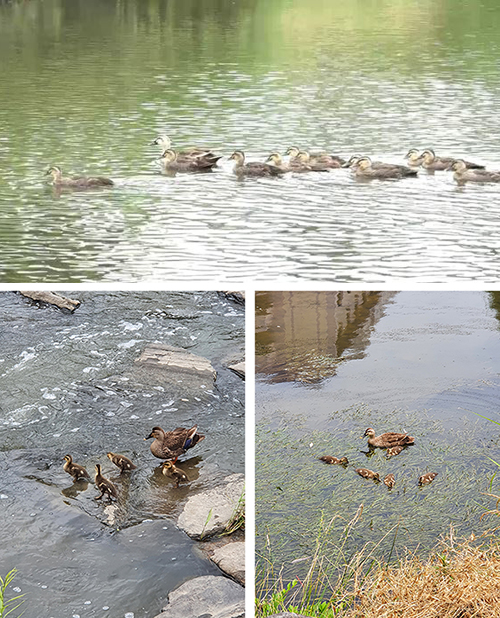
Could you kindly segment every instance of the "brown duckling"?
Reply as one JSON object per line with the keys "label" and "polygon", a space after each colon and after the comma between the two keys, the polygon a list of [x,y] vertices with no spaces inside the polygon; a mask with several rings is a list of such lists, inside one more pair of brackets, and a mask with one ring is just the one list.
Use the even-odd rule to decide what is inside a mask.
{"label": "brown duckling", "polygon": [[414,438],[406,434],[391,432],[387,432],[377,437],[373,428],[367,428],[363,436],[368,436],[368,445],[372,447],[381,448],[391,448],[397,446],[402,446],[409,445],[414,443]]}
{"label": "brown duckling", "polygon": [[355,470],[358,474],[364,478],[371,479],[376,481],[380,481],[379,474],[368,469],[362,468],[357,468],[359,469],[355,469]]}
{"label": "brown duckling", "polygon": [[452,164],[451,168],[454,172],[454,179],[459,184],[463,184],[466,182],[500,182],[500,171],[487,171],[483,169],[471,169],[467,168],[466,162],[462,160],[457,160]]}
{"label": "brown duckling", "polygon": [[118,492],[116,486],[108,479],[103,476],[101,472],[101,465],[96,463],[95,468],[95,483],[98,489],[102,493],[94,499],[99,501],[106,493],[110,500],[117,498]]}
{"label": "brown duckling", "polygon": [[46,175],[52,175],[52,185],[57,188],[64,188],[83,189],[114,186],[114,184],[111,179],[103,177],[63,177],[61,169],[56,166],[52,166],[47,170]]}
{"label": "brown duckling", "polygon": [[82,479],[90,480],[90,476],[86,469],[82,466],[73,462],[71,455],[65,455],[64,458],[65,462],[63,466],[64,471],[71,475],[75,481]]}
{"label": "brown duckling", "polygon": [[146,439],[155,438],[150,446],[150,450],[155,457],[162,459],[170,459],[176,462],[179,456],[183,454],[189,449],[193,447],[198,443],[205,439],[205,436],[197,433],[197,424],[189,429],[179,427],[172,431],[168,432],[164,431],[161,427],[154,427],[152,431]]}
{"label": "brown duckling", "polygon": [[368,157],[363,157],[358,160],[355,170],[356,177],[361,178],[390,179],[400,179],[406,177],[414,177],[418,175],[418,170],[403,166],[394,164],[382,163],[378,163],[375,167],[372,163],[371,159]]}
{"label": "brown duckling", "polygon": [[[193,147],[184,149],[177,150],[178,159],[179,161],[201,157],[221,159],[208,148]],[[160,135],[149,145],[160,145],[162,152],[172,149],[172,143],[169,137],[165,135]]]}
{"label": "brown duckling", "polygon": [[[341,167],[345,164],[345,160],[337,155],[333,155],[323,152],[321,153],[308,153],[311,163],[317,164],[322,167],[332,169],[336,169]],[[296,158],[300,152],[307,152],[305,151],[301,151],[297,146],[292,146],[287,149],[286,154],[290,156],[291,159]]]}
{"label": "brown duckling", "polygon": [[418,481],[418,485],[421,486],[426,484],[430,484],[438,474],[439,473],[431,472],[420,476]]}
{"label": "brown duckling", "polygon": [[386,452],[386,458],[388,459],[399,454],[404,450],[404,446],[393,446],[395,447],[388,448]]}
{"label": "brown duckling", "polygon": [[233,173],[239,177],[247,176],[260,177],[273,177],[280,176],[286,173],[287,170],[280,167],[266,163],[256,162],[245,163],[245,154],[241,151],[236,151],[230,156],[229,160],[234,162]]}
{"label": "brown duckling", "polygon": [[113,464],[120,468],[121,472],[134,470],[138,467],[128,458],[120,454],[116,454],[112,452],[107,452],[107,456]]}
{"label": "brown duckling", "polygon": [[178,154],[176,151],[169,149],[164,151],[162,155],[158,160],[164,172],[204,172],[211,171],[221,157],[211,157],[201,156],[193,158],[187,158],[179,159]]}
{"label": "brown duckling", "polygon": [[[437,157],[435,153],[432,149],[427,149],[422,152],[423,161],[421,166],[428,171],[437,171],[450,170],[452,166],[458,159],[447,157]],[[467,169],[484,169],[485,166],[467,161],[463,161]]]}
{"label": "brown duckling", "polygon": [[327,172],[332,168],[328,165],[323,163],[318,159],[313,159],[310,154],[306,151],[300,151],[291,161],[292,165],[295,161],[295,163],[311,167],[311,171],[322,172]]}
{"label": "brown duckling", "polygon": [[347,457],[338,458],[333,456],[323,456],[318,459],[328,464],[343,465],[347,465],[348,461]]}
{"label": "brown duckling", "polygon": [[187,476],[180,468],[176,467],[172,461],[167,461],[162,464],[162,471],[163,475],[168,476],[172,478],[176,481],[176,487],[179,487],[180,482],[190,482]]}
{"label": "brown duckling", "polygon": [[266,163],[273,165],[281,169],[285,172],[300,173],[304,173],[314,171],[311,166],[296,158],[292,159],[285,163],[279,153],[273,153],[266,159]]}
{"label": "brown duckling", "polygon": [[[400,171],[403,175],[407,175],[414,176],[418,173],[418,170],[412,170],[408,167],[404,165],[394,164],[389,163],[380,161],[372,161],[370,158],[371,164],[372,169],[395,169]],[[364,159],[369,159],[369,157],[364,157],[360,155],[353,155],[342,167],[348,167],[355,171],[358,169],[359,162]],[[408,170],[410,170],[410,174],[408,174]]]}
{"label": "brown duckling", "polygon": [[404,158],[408,160],[408,166],[413,167],[420,167],[423,162],[423,157],[419,152],[417,149],[410,149]]}
{"label": "brown duckling", "polygon": [[395,483],[395,479],[394,474],[390,473],[391,474],[386,475],[383,481],[386,486],[390,489],[391,489],[394,487]]}

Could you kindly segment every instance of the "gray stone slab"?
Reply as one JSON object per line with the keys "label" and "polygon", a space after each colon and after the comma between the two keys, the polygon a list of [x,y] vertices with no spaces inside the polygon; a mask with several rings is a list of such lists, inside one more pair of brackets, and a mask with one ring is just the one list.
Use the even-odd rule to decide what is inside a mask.
{"label": "gray stone slab", "polygon": [[245,379],[245,361],[231,365],[228,367],[231,371],[235,372],[238,376],[244,379]]}
{"label": "gray stone slab", "polygon": [[244,589],[238,584],[222,576],[203,576],[191,580],[183,584],[178,588],[170,593],[168,599],[168,604],[156,618],[245,618],[245,598]]}
{"label": "gray stone slab", "polygon": [[216,548],[210,558],[220,569],[243,585],[245,584],[245,542],[231,542],[223,546]]}
{"label": "gray stone slab", "polygon": [[20,294],[36,302],[39,302],[54,305],[61,309],[72,312],[81,305],[80,301],[64,297],[52,292],[44,291],[19,291]]}

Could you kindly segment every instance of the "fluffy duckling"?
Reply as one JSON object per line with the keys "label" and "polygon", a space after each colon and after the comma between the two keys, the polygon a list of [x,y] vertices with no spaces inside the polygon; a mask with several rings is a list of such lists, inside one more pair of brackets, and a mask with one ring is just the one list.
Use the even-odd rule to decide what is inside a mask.
{"label": "fluffy duckling", "polygon": [[266,163],[256,162],[245,163],[245,154],[241,151],[236,151],[230,156],[229,160],[234,162],[233,173],[239,177],[247,176],[260,177],[274,177],[283,175],[286,171],[286,170],[274,165],[270,165]]}
{"label": "fluffy duckling", "polygon": [[102,493],[94,499],[99,501],[106,493],[110,500],[117,498],[118,492],[116,486],[108,479],[103,476],[101,472],[101,465],[96,463],[95,468],[95,483],[98,489]]}
{"label": "fluffy duckling", "polygon": [[180,468],[176,467],[172,461],[167,461],[162,464],[162,471],[163,475],[168,476],[172,478],[176,481],[176,487],[179,487],[180,482],[190,482],[187,476]]}
{"label": "fluffy duckling", "polygon": [[71,455],[65,455],[64,458],[65,462],[63,466],[64,471],[71,475],[75,481],[82,479],[90,480],[90,476],[86,469],[82,466],[73,462]]}
{"label": "fluffy duckling", "polygon": [[299,160],[296,158],[292,159],[285,163],[279,153],[273,153],[267,158],[266,163],[278,167],[286,172],[300,173],[304,173],[314,171],[312,167]]}
{"label": "fluffy duckling", "polygon": [[420,476],[418,481],[418,485],[421,486],[426,484],[430,484],[438,474],[439,473],[431,472]]}
{"label": "fluffy duckling", "polygon": [[291,161],[291,163],[297,163],[311,167],[311,171],[322,172],[327,172],[332,168],[328,164],[322,163],[320,159],[313,159],[310,154],[306,151],[300,151]]}
{"label": "fluffy duckling", "polygon": [[368,469],[362,468],[357,468],[359,469],[355,469],[355,470],[358,474],[364,478],[371,479],[376,481],[380,481],[379,474]]}
{"label": "fluffy duckling", "polygon": [[113,464],[117,466],[122,472],[126,471],[130,471],[136,469],[137,467],[130,459],[120,454],[116,454],[112,452],[107,452],[107,456]]}
{"label": "fluffy duckling", "polygon": [[[215,154],[210,151],[210,149],[197,147],[193,147],[185,149],[177,150],[178,157],[179,161],[187,159],[190,159],[202,157],[220,159]],[[149,145],[160,145],[162,152],[172,149],[172,143],[169,137],[165,135],[160,135]]]}
{"label": "fluffy duckling", "polygon": [[164,431],[161,427],[154,427],[152,431],[145,439],[155,438],[150,447],[151,453],[156,457],[160,459],[167,459],[177,461],[178,457],[183,454],[189,449],[193,447],[198,443],[205,439],[205,436],[197,433],[197,424],[189,429],[181,428],[181,427],[169,432]]}
{"label": "fluffy duckling", "polygon": [[[310,158],[311,162],[330,169],[336,169],[342,167],[345,163],[344,159],[336,155],[332,155],[322,152],[324,153],[308,153]],[[305,151],[301,151],[297,146],[292,146],[287,149],[286,154],[292,159],[298,156],[300,152],[307,152]]]}
{"label": "fluffy duckling", "polygon": [[420,167],[423,162],[423,157],[419,152],[417,149],[410,149],[404,158],[408,160],[408,165],[411,167]]}
{"label": "fluffy duckling", "polygon": [[323,456],[318,459],[328,464],[344,465],[348,465],[348,461],[347,457],[338,458],[333,456]]}
{"label": "fluffy duckling", "polygon": [[391,474],[386,475],[383,481],[386,486],[390,489],[391,489],[394,487],[395,483],[395,479],[394,474],[390,473]]}
{"label": "fluffy duckling", "polygon": [[363,157],[358,160],[355,170],[356,177],[361,178],[392,179],[398,179],[406,177],[414,177],[418,175],[418,170],[407,167],[394,164],[388,164],[378,163],[375,167],[372,163],[371,159],[368,157]]}
{"label": "fluffy duckling", "polygon": [[[458,159],[447,157],[437,157],[435,153],[432,149],[427,149],[422,152],[423,161],[421,166],[428,171],[439,171],[450,170],[452,166]],[[464,161],[464,163],[467,169],[484,169],[484,166],[472,162]]]}
{"label": "fluffy duckling", "polygon": [[500,171],[492,172],[494,171],[488,171],[481,169],[471,169],[467,168],[466,162],[462,160],[457,160],[452,164],[451,168],[454,172],[454,179],[459,184],[463,184],[466,182],[500,182]]}
{"label": "fluffy duckling", "polygon": [[387,432],[377,437],[373,428],[367,428],[365,431],[364,436],[368,436],[368,445],[377,448],[391,448],[397,446],[402,446],[409,445],[414,443],[414,438],[406,434],[391,432]]}
{"label": "fluffy duckling", "polygon": [[52,175],[52,185],[57,188],[64,188],[83,189],[114,186],[114,184],[111,179],[103,177],[63,177],[61,169],[56,166],[52,166],[47,170],[46,175]]}
{"label": "fluffy duckling", "polygon": [[388,459],[399,454],[404,450],[404,446],[393,446],[395,447],[388,448],[386,452],[386,458]]}
{"label": "fluffy duckling", "polygon": [[204,172],[211,171],[221,157],[211,157],[201,156],[193,158],[187,158],[179,159],[178,153],[171,149],[166,149],[158,160],[164,172]]}

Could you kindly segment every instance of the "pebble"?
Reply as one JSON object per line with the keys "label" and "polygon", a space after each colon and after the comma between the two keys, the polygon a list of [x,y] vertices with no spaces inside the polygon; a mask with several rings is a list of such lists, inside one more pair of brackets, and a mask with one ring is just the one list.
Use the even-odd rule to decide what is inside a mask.
{"label": "pebble", "polygon": [[125,614],[124,618],[134,618],[134,614],[133,612],[129,612]]}

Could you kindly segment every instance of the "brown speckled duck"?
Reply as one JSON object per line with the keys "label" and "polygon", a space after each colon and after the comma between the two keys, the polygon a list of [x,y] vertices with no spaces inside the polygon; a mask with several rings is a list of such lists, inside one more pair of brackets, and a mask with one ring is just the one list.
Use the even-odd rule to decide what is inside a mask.
{"label": "brown speckled duck", "polygon": [[[432,149],[427,149],[422,152],[423,161],[421,166],[428,171],[437,171],[450,170],[452,166],[457,160],[457,159],[449,157],[438,157]],[[484,165],[474,163],[467,161],[463,161],[467,169],[484,169]]]}
{"label": "brown speckled duck", "polygon": [[[176,149],[177,151],[179,161],[193,159],[202,157],[209,158],[219,158],[209,148],[193,147],[182,149]],[[150,145],[157,145],[161,147],[162,152],[172,149],[172,143],[170,139],[167,135],[159,135]]]}
{"label": "brown speckled duck", "polygon": [[363,436],[368,436],[368,444],[370,447],[381,448],[391,448],[397,446],[402,446],[409,445],[414,443],[414,438],[407,434],[392,432],[387,432],[377,437],[373,428],[367,428]]}
{"label": "brown speckled duck", "polygon": [[158,160],[164,172],[207,172],[211,171],[221,157],[211,156],[201,156],[193,158],[179,158],[178,153],[171,149],[166,149]]}
{"label": "brown speckled duck", "polygon": [[391,489],[394,487],[395,483],[395,479],[394,474],[390,473],[391,474],[386,475],[383,481],[386,486],[390,489]]}
{"label": "brown speckled duck", "polygon": [[342,167],[345,163],[344,159],[336,155],[332,155],[325,152],[317,153],[310,153],[300,149],[296,146],[292,146],[287,149],[286,154],[292,159],[298,156],[300,152],[307,152],[311,163],[317,164],[324,168],[334,169]]}
{"label": "brown speckled duck", "polygon": [[197,433],[197,424],[191,428],[187,429],[180,427],[168,432],[164,431],[161,427],[154,427],[152,431],[146,439],[155,438],[150,446],[150,450],[154,456],[160,459],[168,459],[176,462],[179,456],[183,454],[198,443],[205,439],[205,436]]}
{"label": "brown speckled duck", "polygon": [[230,156],[229,160],[234,162],[233,173],[239,177],[249,176],[254,177],[276,177],[281,176],[286,173],[286,170],[277,166],[266,163],[258,162],[253,162],[245,163],[245,154],[241,151],[236,151]]}
{"label": "brown speckled duck", "polygon": [[396,164],[380,163],[373,165],[370,158],[365,156],[359,159],[355,168],[355,174],[357,178],[378,179],[399,179],[407,177],[414,177],[418,175],[418,170]]}
{"label": "brown speckled duck", "polygon": [[338,458],[333,456],[323,456],[318,459],[328,464],[335,465],[347,465],[348,461],[347,457]]}
{"label": "brown speckled duck", "polygon": [[422,475],[419,477],[418,484],[420,486],[427,484],[430,484],[435,478],[438,474],[439,473],[431,472]]}
{"label": "brown speckled duck", "polygon": [[172,461],[167,461],[162,464],[162,471],[163,475],[168,476],[172,478],[176,481],[176,487],[178,487],[181,482],[190,482],[187,476],[180,468],[176,467]]}
{"label": "brown speckled duck", "polygon": [[56,166],[51,166],[46,173],[46,175],[52,175],[52,185],[56,188],[88,189],[103,187],[109,187],[115,185],[111,179],[103,177],[63,177],[61,169]]}
{"label": "brown speckled duck", "polygon": [[96,463],[95,468],[95,483],[97,487],[101,494],[94,499],[99,500],[106,494],[110,500],[117,499],[118,493],[116,486],[108,479],[103,476],[101,472],[101,465]]}
{"label": "brown speckled duck", "polygon": [[65,462],[63,466],[64,471],[71,475],[75,481],[82,479],[90,480],[90,476],[86,469],[82,466],[73,462],[71,455],[65,455],[64,458]]}
{"label": "brown speckled duck", "polygon": [[500,171],[489,171],[481,169],[468,169],[464,160],[457,160],[452,164],[451,168],[454,172],[454,179],[459,184],[463,184],[466,182],[500,182]]}
{"label": "brown speckled duck", "polygon": [[113,464],[117,466],[122,472],[126,471],[130,471],[136,469],[137,467],[130,459],[120,454],[116,454],[112,452],[108,452],[107,456]]}
{"label": "brown speckled duck", "polygon": [[359,469],[355,469],[355,470],[358,474],[364,478],[371,479],[376,481],[380,481],[380,479],[379,474],[368,469],[362,468],[357,468]]}

